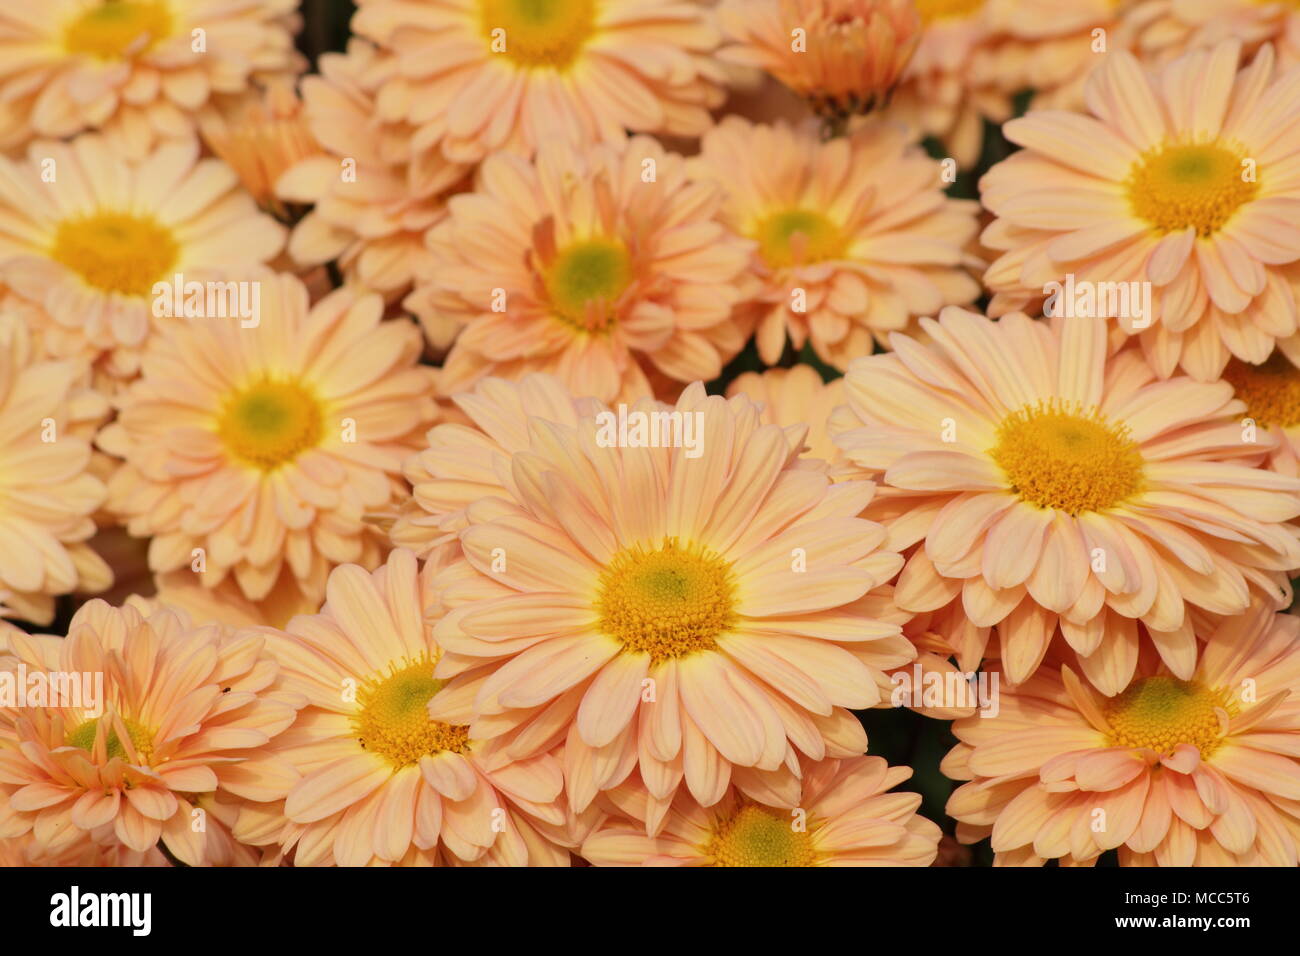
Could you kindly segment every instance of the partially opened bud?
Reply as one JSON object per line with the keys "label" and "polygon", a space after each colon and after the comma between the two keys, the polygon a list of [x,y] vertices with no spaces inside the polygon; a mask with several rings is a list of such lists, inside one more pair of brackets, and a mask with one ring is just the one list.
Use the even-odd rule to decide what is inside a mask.
{"label": "partially opened bud", "polygon": [[920,32],[920,19],[912,0],[763,0],[724,0],[718,10],[718,22],[733,43],[720,51],[721,58],[765,69],[807,100],[818,115],[836,121],[883,106],[911,57]]}
{"label": "partially opened bud", "polygon": [[252,89],[238,96],[226,98],[200,115],[199,125],[203,140],[212,152],[232,167],[259,205],[278,215],[284,212],[283,205],[274,193],[274,185],[280,175],[300,160],[321,152],[302,114],[302,103],[291,84],[280,81],[261,90]]}

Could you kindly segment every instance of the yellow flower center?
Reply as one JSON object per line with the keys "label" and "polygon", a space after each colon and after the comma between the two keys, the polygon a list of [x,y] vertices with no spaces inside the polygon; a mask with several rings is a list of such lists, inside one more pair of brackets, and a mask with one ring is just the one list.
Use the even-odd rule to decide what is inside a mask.
{"label": "yellow flower center", "polygon": [[759,242],[760,254],[770,268],[779,268],[817,263],[844,257],[849,241],[839,227],[823,214],[811,210],[791,209],[770,215],[759,223],[752,236]]}
{"label": "yellow flower center", "polygon": [[549,68],[560,71],[570,68],[595,31],[596,15],[596,0],[480,0],[482,30],[491,50],[507,57],[518,66],[525,68]]}
{"label": "yellow flower center", "polygon": [[1263,365],[1252,365],[1232,358],[1223,372],[1223,378],[1233,386],[1237,398],[1247,405],[1249,416],[1259,424],[1286,427],[1300,425],[1300,372],[1283,353],[1275,351]]}
{"label": "yellow flower center", "polygon": [[[122,722],[125,726],[132,744],[140,759],[141,765],[148,765],[153,757],[153,734],[141,725],[133,720],[123,717]],[[83,722],[66,735],[66,745],[76,747],[89,752],[93,747],[100,718],[94,718]],[[106,748],[109,759],[126,757],[125,749],[115,730],[111,725],[106,732]]]}
{"label": "yellow flower center", "polygon": [[1216,144],[1193,145],[1165,145],[1148,151],[1135,163],[1126,182],[1127,195],[1134,214],[1151,225],[1157,234],[1179,233],[1191,225],[1201,237],[1211,236],[1226,224],[1236,210],[1257,195],[1259,183],[1244,180],[1243,154]]}
{"label": "yellow flower center", "polygon": [[381,756],[397,770],[416,764],[421,757],[447,751],[462,754],[470,749],[468,727],[437,722],[428,717],[427,704],[446,682],[433,677],[435,662],[426,656],[368,681],[358,693],[359,712],[353,719],[354,730],[362,748]]}
{"label": "yellow flower center", "polygon": [[609,239],[593,239],[572,244],[560,252],[547,270],[544,282],[552,306],[557,316],[567,323],[588,331],[597,331],[607,328],[612,317],[611,307],[632,282],[632,265],[630,255],[624,243]]}
{"label": "yellow flower center", "polygon": [[63,38],[66,51],[75,54],[84,54],[107,60],[129,58],[149,51],[162,39],[170,35],[173,28],[172,18],[165,3],[134,0],[107,0],[97,6],[91,7],[66,27]]}
{"label": "yellow flower center", "polygon": [[1203,758],[1208,758],[1221,743],[1222,735],[1217,708],[1232,714],[1236,709],[1222,693],[1217,693],[1198,683],[1167,676],[1155,676],[1137,680],[1124,691],[1104,704],[1104,715],[1111,728],[1110,744],[1117,747],[1149,748],[1161,755],[1170,753],[1179,744],[1187,743],[1197,747]]}
{"label": "yellow flower center", "polygon": [[989,454],[1005,473],[1012,489],[1024,500],[1044,508],[1054,508],[1074,515],[1111,508],[1139,491],[1143,481],[1143,460],[1137,444],[1130,438],[1127,428],[1109,423],[1095,409],[1086,413],[1076,405],[1065,405],[1054,399],[1015,411],[999,425],[996,445]]}
{"label": "yellow flower center", "polygon": [[267,380],[252,385],[233,395],[222,410],[218,425],[218,433],[228,451],[239,461],[265,471],[271,471],[294,460],[302,453],[318,445],[323,435],[323,415],[320,401],[297,382]]}
{"label": "yellow flower center", "polygon": [[178,243],[171,232],[150,218],[121,213],[108,212],[60,222],[50,254],[51,258],[76,273],[89,285],[104,292],[139,297],[149,296],[155,283],[167,277],[176,263],[179,251]]}
{"label": "yellow flower center", "polygon": [[805,867],[814,865],[816,856],[810,835],[805,830],[795,830],[795,819],[789,812],[747,803],[741,805],[725,820],[718,824],[704,852],[713,858],[713,867]]}
{"label": "yellow flower center", "polygon": [[729,563],[712,552],[697,546],[682,548],[675,539],[667,539],[659,549],[647,550],[634,546],[618,553],[602,573],[596,605],[602,630],[622,642],[631,651],[649,653],[653,662],[681,657],[694,652],[716,649],[716,640],[733,625],[735,618],[734,582]]}
{"label": "yellow flower center", "polygon": [[915,4],[922,23],[926,25],[943,20],[968,18],[979,12],[983,6],[983,0],[916,0]]}

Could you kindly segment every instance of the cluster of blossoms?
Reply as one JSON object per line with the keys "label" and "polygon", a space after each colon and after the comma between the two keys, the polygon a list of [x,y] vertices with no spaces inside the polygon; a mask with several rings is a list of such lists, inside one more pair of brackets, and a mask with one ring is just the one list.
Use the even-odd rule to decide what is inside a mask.
{"label": "cluster of blossoms", "polygon": [[[1300,617],[1290,611],[1300,552],[1300,16],[1293,4],[1197,0],[357,0],[345,49],[303,56],[296,0],[49,0],[0,11],[0,861],[40,866],[926,866],[970,862],[972,843],[999,865],[1296,866],[1300,857]],[[862,711],[952,731],[942,763],[873,754]]]}

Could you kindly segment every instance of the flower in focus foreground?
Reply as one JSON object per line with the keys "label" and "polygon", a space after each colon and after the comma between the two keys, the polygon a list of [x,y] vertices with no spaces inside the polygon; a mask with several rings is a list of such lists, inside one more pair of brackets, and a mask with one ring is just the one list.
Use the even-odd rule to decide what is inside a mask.
{"label": "flower in focus foreground", "polygon": [[[882,480],[877,518],[891,525],[891,547],[912,549],[894,594],[899,606],[917,613],[959,602],[975,626],[998,626],[1003,672],[1015,684],[1028,678],[1042,660],[1058,624],[1090,681],[1108,695],[1127,687],[1138,660],[1139,634],[1146,633],[1173,674],[1188,680],[1198,660],[1191,608],[1222,615],[1242,614],[1255,599],[1280,609],[1291,601],[1286,571],[1300,565],[1300,542],[1288,522],[1300,513],[1300,480],[1256,467],[1273,440],[1265,434],[1250,442],[1240,423],[1242,407],[1226,383],[1199,383],[1182,376],[1160,382],[1135,348],[1110,354],[1104,321],[1079,317],[1037,323],[1017,313],[995,322],[955,308],[922,323],[929,345],[896,334],[892,353],[861,358],[850,368],[845,386],[849,405],[860,424],[835,436],[848,459]],[[961,655],[969,668],[984,648],[972,647]]]}
{"label": "flower in focus foreground", "polygon": [[637,769],[653,800],[668,805],[682,782],[701,805],[720,801],[729,784],[797,796],[797,753],[813,758],[859,756],[866,748],[865,733],[848,708],[872,708],[889,694],[885,672],[916,656],[887,599],[876,591],[898,571],[900,556],[879,548],[885,530],[857,517],[873,495],[870,483],[829,481],[822,468],[798,460],[803,437],[760,422],[758,410],[746,397],[708,397],[697,382],[684,391],[675,409],[644,399],[627,413],[675,415],[699,437],[688,445],[639,446],[600,431],[617,428],[609,418],[585,418],[574,427],[532,418],[529,447],[512,455],[505,489],[466,508],[459,555],[436,578],[447,611],[434,632],[446,652],[437,669],[451,700],[473,700],[472,734],[501,741],[507,753],[521,758],[563,743],[566,783],[574,812],[584,812],[598,792],[618,785]]}

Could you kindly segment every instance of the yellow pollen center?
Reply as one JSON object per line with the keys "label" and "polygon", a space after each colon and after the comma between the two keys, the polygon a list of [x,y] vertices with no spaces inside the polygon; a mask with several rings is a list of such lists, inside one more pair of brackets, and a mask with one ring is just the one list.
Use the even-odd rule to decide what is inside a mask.
{"label": "yellow pollen center", "polygon": [[620,241],[607,239],[593,239],[572,244],[559,253],[546,271],[544,282],[553,310],[562,321],[588,331],[598,331],[607,328],[612,318],[612,307],[631,283],[633,271],[630,254]]}
{"label": "yellow pollen center", "polygon": [[170,231],[149,218],[112,212],[63,221],[59,225],[50,254],[51,258],[76,273],[89,285],[104,292],[136,297],[149,296],[155,283],[167,276],[175,265],[179,254],[178,244]]}
{"label": "yellow pollen center", "polygon": [[494,54],[503,55],[522,68],[549,68],[563,72],[572,66],[596,30],[596,0],[480,0],[482,32]]}
{"label": "yellow pollen center", "polygon": [[302,453],[318,445],[323,435],[323,417],[320,401],[298,383],[291,381],[276,381],[268,379],[252,385],[233,395],[222,410],[218,423],[218,434],[230,454],[243,463],[265,471],[271,471],[294,460]]}
{"label": "yellow pollen center", "polygon": [[915,4],[922,23],[928,25],[938,21],[967,18],[979,12],[983,6],[983,0],[916,0]]}
{"label": "yellow pollen center", "polygon": [[1152,226],[1154,232],[1163,235],[1193,227],[1199,237],[1211,236],[1226,224],[1237,209],[1257,196],[1259,183],[1244,180],[1243,154],[1213,143],[1192,145],[1163,145],[1142,155],[1134,165],[1126,182],[1127,195],[1133,213]]}
{"label": "yellow pollen center", "polygon": [[705,851],[713,860],[712,866],[725,867],[805,867],[815,865],[816,855],[809,832],[794,829],[795,817],[788,812],[753,804],[742,804],[724,821],[719,824]]}
{"label": "yellow pollen center", "polygon": [[[124,717],[122,721],[126,728],[132,744],[138,754],[141,765],[148,765],[153,758],[153,734],[137,722]],[[94,718],[83,722],[67,734],[65,744],[91,752],[93,748],[100,718]],[[106,748],[109,759],[118,758],[127,759],[125,749],[115,730],[111,726],[106,729]]]}
{"label": "yellow pollen center", "polygon": [[1222,733],[1217,709],[1222,709],[1231,716],[1236,709],[1223,694],[1214,692],[1200,684],[1167,676],[1155,676],[1137,680],[1122,693],[1104,703],[1104,715],[1111,728],[1110,743],[1114,747],[1149,748],[1161,755],[1171,753],[1177,745],[1185,743],[1197,747],[1203,758],[1207,758],[1221,745]]}
{"label": "yellow pollen center", "polygon": [[354,731],[361,746],[368,751],[379,754],[397,770],[414,765],[424,756],[442,752],[465,753],[470,749],[468,727],[437,722],[428,717],[427,705],[445,682],[433,677],[435,662],[426,656],[413,662],[404,661],[402,666],[368,681],[359,691],[357,699],[359,710],[353,720]]}
{"label": "yellow pollen center", "polygon": [[770,268],[780,268],[818,263],[843,257],[848,245],[848,240],[837,225],[821,213],[802,209],[790,209],[770,215],[759,222],[752,237],[758,241],[760,254]]}
{"label": "yellow pollen center", "polygon": [[1058,509],[1072,515],[1111,508],[1139,491],[1143,481],[1143,460],[1137,444],[1131,440],[1127,428],[1109,423],[1095,409],[1085,413],[1080,407],[1053,400],[1020,409],[1003,420],[997,431],[998,442],[989,454],[1005,473],[1010,486],[1022,499],[1040,507]]}
{"label": "yellow pollen center", "polygon": [[1237,398],[1247,405],[1249,416],[1259,424],[1284,428],[1300,425],[1300,372],[1283,353],[1275,351],[1262,365],[1252,365],[1232,358],[1223,372],[1223,378],[1233,386]]}
{"label": "yellow pollen center", "polygon": [[627,548],[616,555],[601,576],[596,606],[602,631],[618,639],[631,651],[649,653],[653,662],[681,657],[697,651],[716,650],[716,642],[735,622],[734,582],[729,563],[712,552],[696,546],[681,547],[675,539],[666,539],[660,549]]}
{"label": "yellow pollen center", "polygon": [[91,7],[66,27],[63,37],[66,50],[71,53],[89,55],[106,60],[126,59],[149,51],[162,39],[170,35],[173,27],[171,15],[165,3],[133,0],[106,0],[101,4]]}

